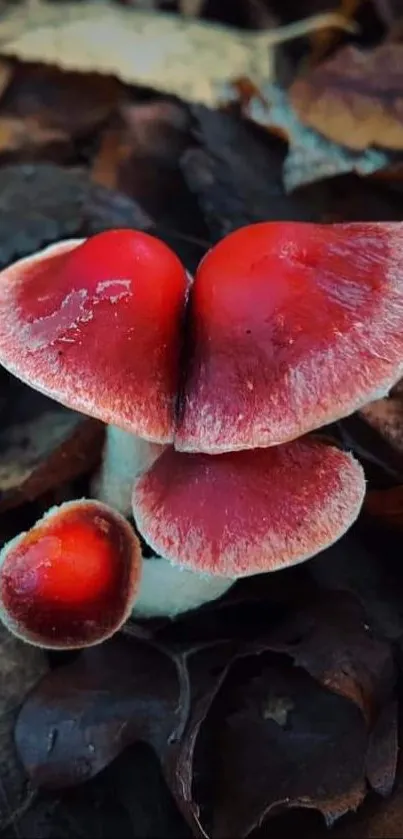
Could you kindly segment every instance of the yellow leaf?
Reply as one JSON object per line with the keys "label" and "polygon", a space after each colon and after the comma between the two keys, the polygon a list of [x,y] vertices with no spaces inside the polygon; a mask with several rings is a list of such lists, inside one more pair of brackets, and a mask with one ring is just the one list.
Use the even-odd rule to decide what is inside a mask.
{"label": "yellow leaf", "polygon": [[216,24],[173,15],[142,12],[132,8],[113,5],[104,0],[47,4],[37,0],[27,5],[9,9],[0,20],[0,50],[3,55],[10,55],[26,61],[36,61],[54,64],[65,69],[97,72],[117,75],[123,82],[141,84],[211,105],[215,103],[220,86],[232,78],[247,76],[257,83],[270,79],[273,75],[273,46],[286,40],[304,35],[319,28],[332,26],[351,29],[344,17],[333,13],[327,13],[277,29],[256,32],[243,32]]}

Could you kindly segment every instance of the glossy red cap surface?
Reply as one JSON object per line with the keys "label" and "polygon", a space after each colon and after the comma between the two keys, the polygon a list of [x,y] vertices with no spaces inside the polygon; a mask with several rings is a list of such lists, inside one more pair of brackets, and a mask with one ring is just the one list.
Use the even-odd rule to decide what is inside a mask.
{"label": "glossy red cap surface", "polygon": [[339,539],[358,516],[365,495],[365,480],[362,467],[352,456],[312,438],[304,438],[278,447],[213,456],[209,455],[180,453],[169,447],[135,485],[133,496],[133,511],[137,526],[151,547],[167,559],[198,572],[236,578],[279,569],[304,561]]}
{"label": "glossy red cap surface", "polygon": [[115,230],[97,235],[88,240],[63,242],[34,256],[19,262],[2,272],[0,286],[0,362],[11,372],[30,385],[69,407],[149,439],[164,443],[173,440],[175,406],[179,377],[182,322],[188,287],[188,277],[178,258],[165,244],[150,235],[132,230]]}
{"label": "glossy red cap surface", "polygon": [[28,532],[20,535],[3,547],[0,556],[0,618],[13,633],[27,642],[46,648],[69,649],[90,646],[111,636],[128,617],[137,594],[141,576],[142,560],[140,543],[127,521],[116,512],[100,502],[83,500],[67,503],[52,509]]}
{"label": "glossy red cap surface", "polygon": [[349,414],[388,391],[403,370],[403,227],[401,223],[378,223],[327,225],[267,222],[246,227],[226,237],[208,253],[200,265],[191,289],[188,365],[175,441],[176,449],[214,453],[278,445]]}

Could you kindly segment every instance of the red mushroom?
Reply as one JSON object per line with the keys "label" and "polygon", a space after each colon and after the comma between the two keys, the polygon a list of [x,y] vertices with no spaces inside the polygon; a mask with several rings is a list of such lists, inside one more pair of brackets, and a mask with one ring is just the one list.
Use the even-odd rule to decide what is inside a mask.
{"label": "red mushroom", "polygon": [[[204,454],[179,453],[170,446],[147,472],[136,481],[133,496],[133,512],[138,528],[151,547],[169,561],[196,572],[205,587],[205,575],[209,575],[213,586],[217,577],[232,579],[280,569],[305,561],[338,540],[358,516],[365,495],[365,481],[362,467],[351,455],[311,438],[304,438],[278,447],[213,456]],[[177,575],[179,585],[176,611],[188,609],[185,589]],[[147,605],[156,613],[165,599],[165,589],[155,586],[155,602]],[[141,588],[134,612],[144,612]],[[143,585],[146,580],[148,563],[145,563]]]}
{"label": "red mushroom", "polygon": [[[132,230],[115,230],[97,235],[90,239],[63,242],[16,263],[2,272],[0,287],[0,362],[12,373],[33,387],[69,407],[110,424],[113,429],[106,444],[105,461],[99,484],[102,500],[108,500],[117,507],[130,507],[131,477],[140,469],[145,468],[162,450],[154,444],[166,444],[173,440],[181,341],[181,326],[188,288],[188,277],[179,259],[166,245],[150,235]],[[124,481],[124,469],[130,473],[129,487]]]}
{"label": "red mushroom", "polygon": [[0,618],[12,633],[29,643],[46,648],[71,649],[94,645],[111,636],[129,616],[139,588],[142,564],[140,543],[127,521],[119,514],[100,502],[84,500],[69,502],[51,509],[29,532],[23,533],[4,546],[0,554]]}
{"label": "red mushroom", "polygon": [[401,375],[403,367],[403,256],[401,223],[380,223],[325,225],[267,222],[240,229],[220,242],[203,259],[191,289],[188,364],[175,440],[177,450],[213,453],[279,445],[351,413],[366,403],[386,393]]}

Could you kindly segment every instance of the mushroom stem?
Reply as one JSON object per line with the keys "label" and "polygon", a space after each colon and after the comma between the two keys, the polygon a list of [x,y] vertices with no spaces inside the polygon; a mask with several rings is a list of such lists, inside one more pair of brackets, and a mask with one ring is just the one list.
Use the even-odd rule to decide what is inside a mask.
{"label": "mushroom stem", "polygon": [[160,557],[154,557],[143,561],[140,586],[135,605],[132,611],[132,617],[137,618],[168,617],[173,618],[182,613],[199,607],[224,595],[236,581],[235,579],[197,573],[181,566],[175,565]]}
{"label": "mushroom stem", "polygon": [[107,430],[102,462],[100,469],[93,481],[91,489],[93,497],[109,505],[126,517],[131,513],[131,502],[133,482],[145,472],[163,452],[166,446],[148,441],[109,424]]}

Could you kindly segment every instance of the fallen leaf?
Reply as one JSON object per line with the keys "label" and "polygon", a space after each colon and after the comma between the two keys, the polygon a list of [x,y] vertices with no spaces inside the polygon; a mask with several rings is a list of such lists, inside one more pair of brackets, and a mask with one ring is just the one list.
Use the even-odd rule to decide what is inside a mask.
{"label": "fallen leaf", "polygon": [[[325,29],[316,31],[311,37],[311,49],[309,57],[309,61],[310,65],[314,65],[324,57],[328,53],[330,49],[335,47],[341,36],[341,32],[333,29]],[[339,0],[338,8],[338,12],[345,17],[346,21],[353,22],[364,1],[362,0]]]}
{"label": "fallen leaf", "polygon": [[333,593],[327,596],[323,593],[320,598],[315,598],[277,627],[266,639],[267,647],[274,651],[292,656],[295,665],[305,670],[326,688],[354,702],[361,710],[368,723],[373,721],[394,690],[396,677],[394,662],[390,644],[376,638],[368,622],[368,617],[358,601],[346,593]]}
{"label": "fallen leaf", "polygon": [[179,722],[179,686],[178,675],[174,662],[170,658],[144,642],[124,639],[120,637],[84,651],[71,663],[53,670],[29,696],[18,717],[15,734],[18,753],[34,786],[54,789],[78,784],[88,780],[102,770],[129,744],[141,740],[148,742],[158,752],[165,749]]}
{"label": "fallen leaf", "polygon": [[206,0],[179,0],[179,10],[182,15],[190,17],[195,17],[201,15],[205,1]]}
{"label": "fallen leaf", "polygon": [[[162,765],[167,782],[179,809],[195,836],[206,836],[200,817],[200,807],[193,794],[193,784],[195,776],[194,760],[200,733],[210,709],[222,686],[237,650],[237,645],[232,643],[212,645],[204,650],[199,650],[185,658],[186,666],[187,705],[180,737],[173,741],[162,756]],[[200,784],[204,786],[204,794],[208,801],[211,794],[211,776],[208,769],[206,773],[202,770],[197,776]],[[185,693],[182,689],[182,702]]]}
{"label": "fallen leaf", "polygon": [[357,413],[336,424],[335,431],[339,444],[353,452],[365,466],[368,478],[373,477],[375,486],[390,485],[391,481],[394,483],[403,481],[403,454],[387,438],[382,432],[381,428],[377,428],[366,421],[364,417]]}
{"label": "fallen leaf", "polygon": [[191,114],[185,104],[170,99],[160,97],[147,101],[123,101],[119,110],[119,116],[102,132],[99,149],[92,163],[91,177],[95,182],[117,189],[136,200],[156,222],[184,232],[205,234],[205,228],[196,201],[187,188],[179,163],[181,154],[191,142]]}
{"label": "fallen leaf", "polygon": [[395,22],[403,17],[403,9],[402,0],[371,0],[381,20],[387,28],[391,28]]}
{"label": "fallen leaf", "polygon": [[145,85],[189,99],[214,105],[219,85],[233,77],[245,75],[254,79],[257,83],[272,76],[275,45],[326,26],[351,29],[343,16],[330,12],[278,29],[260,32],[244,32],[209,22],[165,14],[155,14],[109,4],[106,0],[79,3],[69,2],[54,6],[38,1],[22,10],[18,8],[6,11],[0,22],[0,42],[2,53],[27,61],[38,61],[53,64],[65,69],[113,74],[125,82]]}
{"label": "fallen leaf", "polygon": [[[178,801],[182,798],[182,809],[194,831],[199,823],[199,835],[218,837],[245,837],[269,816],[291,807],[315,808],[322,812],[329,824],[346,812],[357,807],[365,795],[364,767],[367,744],[366,727],[360,711],[354,704],[322,688],[307,674],[279,660],[261,654],[235,661],[218,692],[208,694],[203,713],[189,723],[181,746],[186,757],[179,756],[175,793]],[[192,779],[191,794],[189,799],[189,775]]]}
{"label": "fallen leaf", "polygon": [[314,220],[316,209],[312,203],[296,195],[291,198],[285,195],[281,174],[283,154],[277,145],[268,146],[253,134],[252,130],[241,120],[230,114],[223,114],[198,105],[190,109],[195,121],[193,145],[184,152],[181,159],[181,164],[188,186],[196,194],[213,239],[218,240],[236,228],[259,221],[272,219],[297,220]]}
{"label": "fallen leaf", "polygon": [[321,134],[303,124],[292,107],[286,92],[276,85],[267,83],[260,89],[241,81],[229,88],[227,100],[236,100],[240,105],[243,115],[255,123],[284,138],[288,144],[288,153],[283,164],[283,180],[286,191],[290,192],[301,186],[353,171],[362,176],[371,174],[387,166],[389,161],[388,155],[379,150],[368,150],[361,152],[352,151],[343,144],[333,142]]}
{"label": "fallen leaf", "polygon": [[[41,150],[46,147],[56,144],[66,145],[70,143],[70,136],[61,130],[43,126],[34,118],[20,119],[22,118],[0,116],[0,154],[5,154],[9,152],[20,152],[22,155],[29,154],[37,149]],[[46,153],[50,154],[47,148]]]}
{"label": "fallen leaf", "polygon": [[399,750],[398,723],[398,703],[394,698],[382,708],[371,735],[366,758],[366,776],[373,790],[384,797],[390,796],[394,786],[396,775]]}
{"label": "fallen leaf", "polygon": [[401,394],[396,393],[396,395],[378,400],[367,405],[359,411],[360,416],[374,429],[383,436],[388,443],[400,454],[403,454],[403,399]]}
{"label": "fallen leaf", "polygon": [[12,78],[14,73],[14,67],[10,61],[0,60],[0,99],[4,93],[7,89]]}
{"label": "fallen leaf", "polygon": [[[370,799],[360,808],[356,814],[348,817],[335,826],[332,836],[336,839],[401,839],[403,819],[403,769],[400,757],[396,787],[391,796],[382,801],[378,796]],[[319,835],[315,834],[311,839],[319,839]]]}
{"label": "fallen leaf", "polygon": [[52,242],[75,236],[87,236],[109,228],[123,226],[148,229],[152,226],[152,221],[139,205],[125,196],[92,183],[84,172],[67,170],[51,164],[25,165],[0,167],[0,268],[20,257],[25,256]]}
{"label": "fallen leaf", "polygon": [[1,427],[0,432],[0,511],[7,510],[53,490],[58,490],[64,484],[95,468],[100,459],[104,436],[104,424],[63,407],[10,376],[2,389],[3,404],[0,410]]}
{"label": "fallen leaf", "polygon": [[373,628],[377,637],[396,642],[403,636],[403,603],[400,593],[403,586],[403,570],[400,558],[400,548],[396,563],[386,549],[379,556],[371,538],[371,550],[359,541],[356,533],[350,532],[337,543],[311,559],[307,566],[307,570],[320,587],[319,598],[325,594],[326,590],[351,593],[362,605],[368,618],[367,623]]}
{"label": "fallen leaf", "polygon": [[399,530],[403,530],[403,486],[397,486],[389,489],[375,490],[368,490],[365,500],[364,509],[368,515],[380,521],[384,524]]}
{"label": "fallen leaf", "polygon": [[332,57],[292,83],[289,93],[291,102],[301,121],[333,141],[356,151],[364,150],[372,146],[396,150],[403,150],[403,99],[401,95],[403,80],[403,44],[386,43],[369,51],[364,51],[352,46],[344,47]]}
{"label": "fallen leaf", "polygon": [[27,121],[27,126],[37,126],[37,131],[41,130],[76,138],[89,133],[107,120],[123,96],[124,87],[116,77],[94,73],[81,73],[63,70],[43,64],[15,62],[12,81],[2,101],[2,114],[5,118]]}
{"label": "fallen leaf", "polygon": [[37,648],[24,644],[9,633],[4,627],[0,625],[0,803],[0,830],[15,819],[16,815],[26,807],[32,797],[32,788],[28,783],[26,774],[17,756],[14,743],[14,725],[20,707],[29,691],[33,688],[35,684],[47,672],[47,663],[44,653]]}

